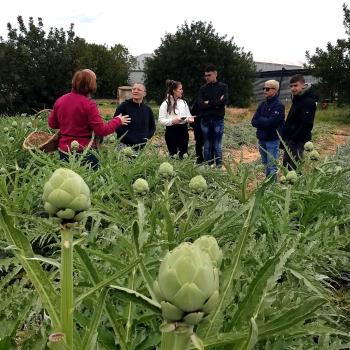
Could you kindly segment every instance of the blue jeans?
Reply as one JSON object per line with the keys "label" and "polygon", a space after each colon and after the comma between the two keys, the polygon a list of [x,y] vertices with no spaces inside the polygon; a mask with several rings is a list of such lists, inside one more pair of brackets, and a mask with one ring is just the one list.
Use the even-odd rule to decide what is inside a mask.
{"label": "blue jeans", "polygon": [[216,166],[221,166],[222,162],[222,140],[224,129],[224,118],[216,118],[214,117],[210,119],[202,118],[201,122],[201,126],[203,135],[204,143],[204,160],[209,163],[213,163],[213,159],[215,159]]}
{"label": "blue jeans", "polygon": [[276,174],[277,172],[277,162],[279,154],[279,145],[280,141],[279,139],[277,140],[269,141],[265,141],[259,140],[259,151],[261,156],[262,162],[265,166],[266,168],[266,172],[265,172],[267,177],[271,175],[272,174]]}

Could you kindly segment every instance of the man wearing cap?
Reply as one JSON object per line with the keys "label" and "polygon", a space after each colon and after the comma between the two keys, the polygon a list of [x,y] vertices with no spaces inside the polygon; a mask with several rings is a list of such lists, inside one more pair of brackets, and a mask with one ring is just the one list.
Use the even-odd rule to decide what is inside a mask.
{"label": "man wearing cap", "polygon": [[252,122],[253,127],[257,128],[256,136],[258,137],[259,151],[261,156],[262,162],[265,166],[266,177],[272,176],[276,176],[277,170],[277,162],[279,154],[279,146],[280,140],[278,134],[284,126],[285,110],[284,106],[278,98],[279,84],[276,80],[269,80],[264,83],[263,92],[265,99],[264,101],[260,103],[253,117]]}

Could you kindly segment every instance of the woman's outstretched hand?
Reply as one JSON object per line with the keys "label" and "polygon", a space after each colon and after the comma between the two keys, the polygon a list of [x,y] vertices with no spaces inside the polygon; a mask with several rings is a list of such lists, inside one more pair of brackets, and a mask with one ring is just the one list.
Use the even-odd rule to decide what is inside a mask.
{"label": "woman's outstretched hand", "polygon": [[131,117],[130,119],[129,115],[124,115],[124,116],[120,114],[121,115],[116,116],[119,118],[120,118],[122,125],[128,125],[131,121]]}

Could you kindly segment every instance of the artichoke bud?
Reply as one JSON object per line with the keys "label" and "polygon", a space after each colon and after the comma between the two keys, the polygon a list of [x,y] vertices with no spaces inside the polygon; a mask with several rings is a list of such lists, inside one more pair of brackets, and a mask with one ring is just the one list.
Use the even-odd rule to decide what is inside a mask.
{"label": "artichoke bud", "polygon": [[124,147],[122,150],[122,154],[127,157],[132,158],[134,155],[134,151],[132,147]]}
{"label": "artichoke bud", "polygon": [[173,167],[170,163],[166,162],[162,162],[164,163],[160,164],[158,171],[159,175],[164,178],[168,178],[174,175],[174,172]]}
{"label": "artichoke bud", "polygon": [[310,159],[310,160],[317,161],[320,159],[320,156],[317,150],[312,150],[309,155]]}
{"label": "artichoke bud", "polygon": [[194,246],[198,246],[201,250],[207,253],[210,257],[212,262],[215,267],[220,267],[222,262],[223,254],[216,240],[213,236],[208,235],[204,235],[199,238],[194,242]]}
{"label": "artichoke bud", "polygon": [[286,177],[283,175],[282,175],[279,180],[281,184],[285,184],[286,182]]}
{"label": "artichoke bud", "polygon": [[6,134],[7,133],[9,132],[9,128],[8,127],[4,127],[3,130]]}
{"label": "artichoke bud", "polygon": [[306,142],[304,146],[304,150],[307,152],[310,152],[314,150],[314,147],[312,142],[311,141],[307,141],[309,142]]}
{"label": "artichoke bud", "polygon": [[13,121],[11,125],[14,129],[15,128],[17,127],[17,122],[15,121]]}
{"label": "artichoke bud", "polygon": [[49,180],[45,183],[43,197],[45,210],[49,213],[50,216],[55,216],[61,220],[70,222],[81,221],[85,216],[85,211],[90,208],[91,204],[90,199],[90,191],[87,185],[81,177],[72,170],[63,168],[58,168],[52,175]]}
{"label": "artichoke bud", "polygon": [[70,145],[70,149],[73,150],[71,151],[78,150],[79,146],[79,142],[77,140],[73,140]]}
{"label": "artichoke bud", "polygon": [[218,300],[219,288],[218,272],[216,268],[213,264],[209,255],[197,246],[188,242],[181,244],[166,255],[160,266],[158,279],[154,284],[154,290],[157,297],[160,302],[164,319],[171,322],[179,321],[192,325],[199,323],[205,315],[211,311],[215,305],[216,299]]}
{"label": "artichoke bud", "polygon": [[133,184],[133,189],[136,194],[140,195],[144,195],[148,193],[149,192],[149,188],[148,183],[145,179],[139,178]]}
{"label": "artichoke bud", "polygon": [[199,193],[198,194],[203,192],[206,191],[207,187],[207,183],[203,176],[201,175],[197,175],[190,180],[189,186],[192,192],[197,193]]}
{"label": "artichoke bud", "polygon": [[286,181],[290,184],[294,184],[297,180],[297,176],[298,178],[296,171],[292,170],[293,171],[289,171],[286,176]]}
{"label": "artichoke bud", "polygon": [[13,143],[15,141],[14,137],[10,136],[8,139],[9,142]]}
{"label": "artichoke bud", "polygon": [[342,169],[342,167],[340,166],[335,166],[334,168],[334,172],[337,173],[339,173]]}

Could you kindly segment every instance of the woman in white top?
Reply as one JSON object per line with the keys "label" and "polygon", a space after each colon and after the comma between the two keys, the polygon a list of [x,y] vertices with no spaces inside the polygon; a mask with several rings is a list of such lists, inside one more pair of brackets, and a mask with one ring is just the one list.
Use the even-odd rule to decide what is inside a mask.
{"label": "woman in white top", "polygon": [[167,93],[166,100],[161,105],[159,109],[159,122],[166,127],[165,135],[165,139],[170,156],[179,155],[180,160],[186,152],[187,154],[189,137],[188,132],[188,123],[192,123],[194,119],[189,110],[187,103],[182,98],[183,94],[183,90],[181,82],[172,80],[166,80]]}

